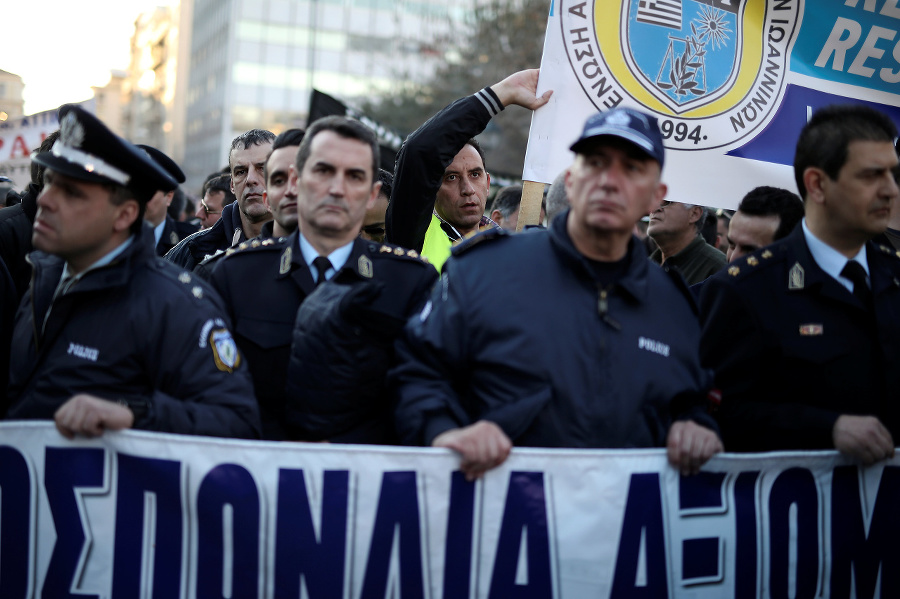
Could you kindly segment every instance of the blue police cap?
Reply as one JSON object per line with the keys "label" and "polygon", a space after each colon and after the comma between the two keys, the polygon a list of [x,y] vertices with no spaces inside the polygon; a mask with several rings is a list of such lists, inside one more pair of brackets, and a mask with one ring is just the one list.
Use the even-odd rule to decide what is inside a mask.
{"label": "blue police cap", "polygon": [[595,114],[589,117],[585,123],[581,137],[569,148],[574,152],[578,153],[584,148],[587,141],[602,136],[611,136],[621,138],[634,144],[663,166],[665,152],[662,138],[656,118],[631,108],[617,108],[604,112]]}
{"label": "blue police cap", "polygon": [[[145,151],[157,165],[161,166],[178,184],[184,183],[186,178],[183,172],[176,162],[163,152],[151,146],[137,143],[137,147]],[[160,188],[164,191],[170,191],[175,188]]]}
{"label": "blue police cap", "polygon": [[50,151],[32,154],[32,160],[56,172],[76,179],[94,183],[122,185],[135,193],[135,199],[141,202],[147,202],[156,191],[176,188],[178,183],[165,169],[152,160],[146,152],[111,132],[100,120],[77,105],[64,105],[59,110],[60,136]]}

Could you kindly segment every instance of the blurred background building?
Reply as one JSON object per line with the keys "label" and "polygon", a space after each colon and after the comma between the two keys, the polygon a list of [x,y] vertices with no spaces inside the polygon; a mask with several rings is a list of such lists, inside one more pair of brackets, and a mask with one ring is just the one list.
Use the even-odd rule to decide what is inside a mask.
{"label": "blurred background building", "polygon": [[[450,100],[472,92],[520,68],[539,64],[547,8],[544,0],[230,0],[159,0],[161,5],[135,17],[128,69],[111,72],[107,85],[92,88],[94,97],[86,102],[111,129],[135,143],[154,145],[180,163],[187,176],[186,193],[197,195],[206,176],[226,166],[232,138],[251,128],[264,128],[277,133],[291,127],[306,127],[313,88],[362,111],[404,136]],[[0,70],[0,121],[22,115],[22,78]],[[31,148],[56,127],[55,111],[47,111],[39,121],[25,116],[14,128]],[[515,172],[516,164],[510,167],[492,157],[504,150],[524,155],[524,143],[500,137],[498,143],[488,143],[495,170]],[[501,115],[484,134],[484,141],[491,142],[506,119],[517,115]],[[511,129],[527,131],[528,114],[523,114]]]}

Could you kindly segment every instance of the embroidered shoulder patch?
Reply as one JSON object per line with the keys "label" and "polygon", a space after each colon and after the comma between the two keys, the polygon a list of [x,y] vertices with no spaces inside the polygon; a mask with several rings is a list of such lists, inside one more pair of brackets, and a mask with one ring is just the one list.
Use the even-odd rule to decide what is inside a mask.
{"label": "embroidered shoulder patch", "polygon": [[241,360],[239,352],[230,332],[226,329],[215,329],[210,332],[208,344],[212,351],[215,364],[220,371],[231,373],[240,366]]}

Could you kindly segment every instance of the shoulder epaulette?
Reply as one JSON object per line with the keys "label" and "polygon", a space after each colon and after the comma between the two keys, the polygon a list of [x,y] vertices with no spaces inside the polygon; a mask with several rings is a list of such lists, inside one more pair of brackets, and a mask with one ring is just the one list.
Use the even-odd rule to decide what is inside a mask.
{"label": "shoulder epaulette", "polygon": [[880,251],[886,255],[890,255],[896,258],[900,258],[900,250],[896,250],[892,247],[887,246],[882,244],[878,244],[877,246]]}
{"label": "shoulder epaulette", "polygon": [[157,261],[157,271],[164,277],[175,284],[176,288],[182,289],[184,293],[192,296],[198,300],[202,300],[206,292],[206,282],[194,274],[186,271],[180,267],[170,262],[161,259]]}
{"label": "shoulder epaulette", "polygon": [[238,245],[228,249],[224,252],[226,256],[231,256],[237,253],[248,253],[256,251],[274,250],[278,250],[282,249],[284,242],[287,238],[283,237],[277,238],[269,238],[263,239],[255,238],[243,242]]}
{"label": "shoulder epaulette", "polygon": [[409,258],[423,263],[428,264],[427,258],[418,253],[416,250],[408,249],[402,247],[389,244],[385,244],[369,243],[369,253],[373,256],[382,257]]}
{"label": "shoulder epaulette", "polygon": [[497,227],[480,232],[471,237],[466,238],[458,242],[450,249],[453,256],[459,255],[470,250],[477,245],[490,241],[511,236],[509,232],[501,228]]}
{"label": "shoulder epaulette", "polygon": [[725,268],[725,272],[729,278],[741,278],[759,270],[770,264],[778,262],[778,257],[784,253],[783,250],[778,252],[767,247],[756,251],[734,262],[727,264]]}

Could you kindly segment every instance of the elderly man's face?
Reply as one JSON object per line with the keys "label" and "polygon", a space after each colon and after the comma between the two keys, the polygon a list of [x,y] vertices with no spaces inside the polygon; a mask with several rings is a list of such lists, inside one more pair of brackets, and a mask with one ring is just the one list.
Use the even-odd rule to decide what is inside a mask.
{"label": "elderly man's face", "polygon": [[635,146],[626,141],[610,137],[600,137],[578,154],[566,177],[566,190],[571,208],[570,217],[581,221],[585,226],[598,232],[616,232],[630,234],[636,222],[656,208],[665,196],[666,186],[660,181],[661,171],[659,163],[645,155]]}

